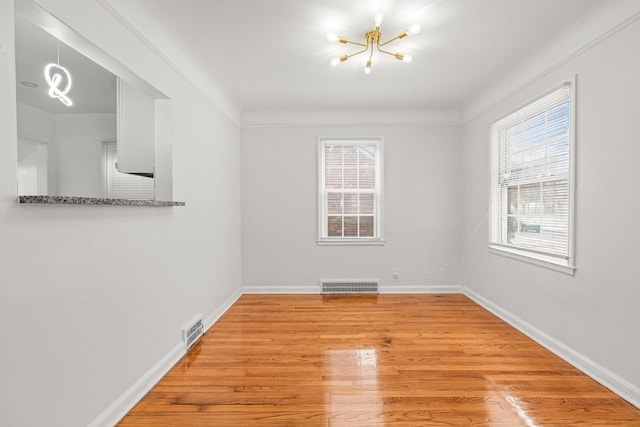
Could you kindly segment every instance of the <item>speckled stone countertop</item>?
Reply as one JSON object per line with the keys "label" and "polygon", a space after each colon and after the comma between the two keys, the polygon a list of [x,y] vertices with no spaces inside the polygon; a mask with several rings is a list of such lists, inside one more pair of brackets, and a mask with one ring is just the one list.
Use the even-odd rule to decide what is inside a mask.
{"label": "speckled stone countertop", "polygon": [[104,198],[76,197],[58,196],[19,196],[18,200],[20,204],[53,204],[76,205],[101,205],[124,206],[147,206],[160,207],[185,206],[185,202],[169,201],[141,200],[116,199]]}

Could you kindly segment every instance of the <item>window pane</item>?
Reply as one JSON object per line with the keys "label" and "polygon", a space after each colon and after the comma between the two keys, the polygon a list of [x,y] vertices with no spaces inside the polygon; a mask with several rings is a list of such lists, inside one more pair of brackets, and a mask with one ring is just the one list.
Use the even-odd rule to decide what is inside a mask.
{"label": "window pane", "polygon": [[374,195],[370,193],[362,193],[359,195],[360,201],[360,214],[370,215],[374,215]]}
{"label": "window pane", "polygon": [[325,188],[339,189],[342,188],[342,146],[328,146],[325,150]]}
{"label": "window pane", "polygon": [[362,145],[359,150],[359,189],[375,189],[375,146]]}
{"label": "window pane", "polygon": [[547,112],[547,118],[548,123],[547,132],[547,140],[550,141],[560,138],[566,138],[569,136],[570,122],[570,106],[569,101]]}
{"label": "window pane", "polygon": [[513,186],[508,188],[508,213],[513,215],[517,214],[518,210],[518,186]]}
{"label": "window pane", "polygon": [[358,216],[344,216],[344,237],[358,237]]}
{"label": "window pane", "polygon": [[343,148],[344,154],[344,189],[354,189],[358,188],[358,150],[357,146],[346,146]]}
{"label": "window pane", "polygon": [[358,214],[358,193],[348,193],[344,195],[344,215],[354,215]]}
{"label": "window pane", "polygon": [[552,181],[543,183],[542,188],[542,198],[544,205],[544,213],[545,217],[560,217],[565,221],[568,217],[568,180],[561,180],[557,181]]}
{"label": "window pane", "polygon": [[519,202],[518,215],[535,220],[540,216],[542,210],[541,205],[540,184],[536,183],[534,184],[524,185],[520,186],[519,195]]}
{"label": "window pane", "polygon": [[518,222],[516,217],[509,216],[508,218],[507,216],[507,238],[506,242],[509,244],[516,244],[515,238],[518,227]]}
{"label": "window pane", "polygon": [[545,142],[545,114],[541,114],[524,121],[522,128],[523,149],[533,148],[537,145]]}
{"label": "window pane", "polygon": [[567,156],[557,156],[559,157],[550,158],[547,165],[547,176],[567,176],[569,173],[569,160]]}
{"label": "window pane", "polygon": [[327,202],[328,214],[331,215],[342,215],[342,193],[329,193]]}
{"label": "window pane", "polygon": [[374,237],[374,216],[360,216],[360,237]]}
{"label": "window pane", "polygon": [[328,237],[342,237],[342,216],[328,216],[328,224],[327,231]]}

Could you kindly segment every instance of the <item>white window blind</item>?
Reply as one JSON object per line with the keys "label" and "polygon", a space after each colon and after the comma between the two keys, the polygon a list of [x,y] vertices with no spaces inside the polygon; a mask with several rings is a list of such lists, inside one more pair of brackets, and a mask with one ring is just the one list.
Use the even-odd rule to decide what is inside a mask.
{"label": "white window blind", "polygon": [[374,242],[382,240],[382,230],[381,207],[382,202],[381,175],[382,139],[354,140],[343,140],[321,139],[319,143],[320,174],[319,203],[320,207],[319,242],[346,241]]}
{"label": "white window blind", "polygon": [[492,230],[491,237],[494,248],[516,249],[519,255],[529,256],[572,268],[573,237],[572,228],[573,149],[572,82],[565,82],[559,88],[502,119],[492,125]]}
{"label": "white window blind", "polygon": [[114,142],[103,142],[103,188],[105,197],[110,198],[114,198],[136,200],[155,200],[155,190],[153,178],[146,177],[118,172],[116,168],[117,158],[117,144]]}

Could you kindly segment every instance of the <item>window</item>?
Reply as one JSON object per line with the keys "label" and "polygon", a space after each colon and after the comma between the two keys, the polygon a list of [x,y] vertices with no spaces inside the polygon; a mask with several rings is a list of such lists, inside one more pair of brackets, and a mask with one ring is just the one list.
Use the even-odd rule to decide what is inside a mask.
{"label": "window", "polygon": [[490,248],[493,252],[529,261],[572,274],[574,270],[573,243],[574,133],[573,95],[576,84],[572,81],[564,83],[550,93],[496,122],[492,126],[492,216]]}
{"label": "window", "polygon": [[383,244],[382,199],[382,138],[350,139],[332,139],[320,138],[319,143],[319,244]]}
{"label": "window", "polygon": [[137,200],[155,200],[155,190],[153,178],[118,172],[116,168],[117,158],[117,144],[114,142],[103,142],[103,187],[104,197],[111,198]]}

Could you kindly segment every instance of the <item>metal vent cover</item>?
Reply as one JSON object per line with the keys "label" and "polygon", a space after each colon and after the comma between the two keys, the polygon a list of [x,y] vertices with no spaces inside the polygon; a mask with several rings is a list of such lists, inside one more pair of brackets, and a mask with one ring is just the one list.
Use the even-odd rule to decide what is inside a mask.
{"label": "metal vent cover", "polygon": [[378,280],[363,279],[361,280],[320,280],[322,294],[379,294],[378,285]]}
{"label": "metal vent cover", "polygon": [[191,321],[184,326],[182,330],[182,338],[185,345],[186,350],[188,350],[203,336],[204,332],[203,322],[200,314]]}

